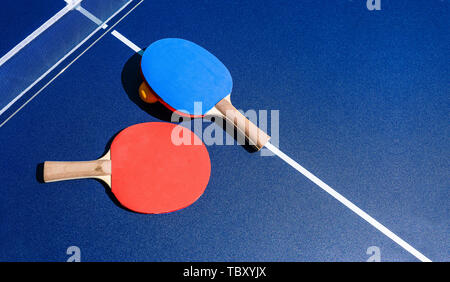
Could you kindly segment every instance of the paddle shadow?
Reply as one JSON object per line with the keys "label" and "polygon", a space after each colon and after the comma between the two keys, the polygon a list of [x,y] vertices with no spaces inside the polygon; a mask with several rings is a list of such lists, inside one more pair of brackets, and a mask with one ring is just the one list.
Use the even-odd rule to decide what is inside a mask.
{"label": "paddle shadow", "polygon": [[[140,64],[142,56],[140,54],[136,53],[128,59],[123,68],[121,75],[122,85],[129,99],[142,110],[148,114],[162,121],[171,122],[176,119],[179,122],[186,119],[179,115],[178,115],[161,103],[157,102],[152,104],[146,103],[141,100],[139,96],[139,87],[144,81],[141,71]],[[225,131],[228,129],[227,133],[231,135],[237,143],[243,147],[247,152],[252,153],[259,151],[254,145],[250,145],[249,140],[242,135],[235,127],[234,125],[225,119],[214,117],[213,120],[217,124]],[[230,132],[230,127],[234,131]],[[240,140],[246,140],[243,142]]]}
{"label": "paddle shadow", "polygon": [[151,104],[146,103],[140,99],[138,90],[142,82],[144,82],[141,72],[140,67],[140,63],[142,56],[137,53],[130,57],[124,66],[121,75],[122,85],[125,92],[130,100],[142,110],[148,114],[160,120],[170,122],[173,112],[162,104],[158,102]]}
{"label": "paddle shadow", "polygon": [[36,180],[40,183],[45,183],[43,175],[44,171],[44,163],[42,162],[38,164],[36,168]]}
{"label": "paddle shadow", "polygon": [[250,142],[248,138],[244,136],[241,132],[237,130],[233,123],[223,118],[217,117],[210,117],[212,118],[207,119],[212,121],[216,124],[224,131],[228,134],[233,137],[234,141],[241,146],[248,152],[250,153],[254,153],[258,151],[258,148],[255,146],[250,144]]}
{"label": "paddle shadow", "polygon": [[[127,208],[128,207],[123,206],[113,193],[112,188],[103,181],[99,179],[94,179],[98,182],[101,183],[105,191],[105,192],[110,199],[115,205],[124,210],[130,212],[137,214],[142,214],[140,213],[136,212]],[[103,156],[110,150],[112,143],[116,137],[122,130],[120,130],[120,131],[113,135],[108,141],[105,147],[104,151],[102,155]]]}
{"label": "paddle shadow", "polygon": [[[99,179],[94,178],[90,178],[100,183],[103,187],[107,195],[114,204],[123,210],[137,214],[142,214],[129,209],[121,204],[120,202],[115,196],[112,192],[111,188],[103,181]],[[43,176],[44,174],[44,163],[42,162],[37,165],[36,170],[36,180],[40,183],[46,183]],[[106,144],[104,151],[102,155],[103,156],[108,152],[114,139],[121,132],[119,131],[110,138]]]}

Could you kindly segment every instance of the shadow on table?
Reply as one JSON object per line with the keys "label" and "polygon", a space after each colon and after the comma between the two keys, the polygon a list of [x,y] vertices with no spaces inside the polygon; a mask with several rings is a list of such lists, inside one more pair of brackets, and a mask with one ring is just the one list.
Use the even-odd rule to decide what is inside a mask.
{"label": "shadow on table", "polygon": [[136,53],[126,62],[123,68],[121,76],[122,84],[125,91],[128,96],[128,98],[142,110],[152,116],[160,120],[170,122],[173,112],[162,104],[158,102],[153,104],[149,104],[142,101],[139,96],[138,91],[141,84],[144,81],[140,70],[140,66],[141,54]]}
{"label": "shadow on table", "polygon": [[[122,71],[121,78],[123,87],[130,100],[142,110],[152,116],[160,120],[170,122],[182,118],[182,116],[176,115],[173,118],[174,112],[162,104],[158,102],[151,104],[146,103],[141,100],[138,93],[140,85],[144,80],[140,68],[141,55],[137,53],[130,57],[125,64]],[[231,124],[226,124],[230,122],[223,119],[215,117],[213,121],[234,138],[237,143],[244,147],[244,149],[251,153],[258,151],[255,146],[249,144],[248,139],[242,136],[240,132]],[[241,140],[245,140],[243,144]]]}
{"label": "shadow on table", "polygon": [[[120,208],[127,211],[138,214],[142,214],[131,210],[126,207],[122,205],[112,192],[111,187],[101,180],[96,178],[92,178],[88,180],[85,181],[87,181],[94,180],[100,183],[103,187],[107,195],[114,204]],[[36,170],[36,180],[40,183],[45,183],[44,178],[44,163],[42,162],[37,165]],[[120,132],[120,131],[113,135],[114,136],[109,139],[105,147],[104,151],[102,155],[103,156],[110,150],[111,146],[112,143],[115,138]]]}

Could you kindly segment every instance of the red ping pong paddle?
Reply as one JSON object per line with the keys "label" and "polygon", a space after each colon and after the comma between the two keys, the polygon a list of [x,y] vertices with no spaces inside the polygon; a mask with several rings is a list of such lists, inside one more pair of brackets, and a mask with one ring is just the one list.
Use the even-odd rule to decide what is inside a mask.
{"label": "red ping pong paddle", "polygon": [[108,152],[100,159],[91,161],[75,162],[44,162],[44,182],[50,182],[64,180],[84,178],[94,178],[102,180],[111,188],[112,192],[122,205],[131,210],[141,213],[157,214],[171,212],[187,207],[198,199],[203,193],[208,183],[211,169],[208,151],[200,139],[188,129],[184,128],[183,137],[190,133],[192,145],[176,144],[173,141],[180,132],[174,124],[159,122],[153,122],[134,125],[123,130],[115,137]]}

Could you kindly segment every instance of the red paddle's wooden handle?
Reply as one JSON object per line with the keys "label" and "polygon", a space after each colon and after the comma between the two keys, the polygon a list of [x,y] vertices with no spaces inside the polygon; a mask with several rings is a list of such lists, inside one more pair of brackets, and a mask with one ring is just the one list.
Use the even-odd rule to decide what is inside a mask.
{"label": "red paddle's wooden handle", "polygon": [[56,181],[76,179],[85,178],[95,178],[100,179],[104,181],[110,186],[111,165],[111,161],[106,159],[100,159],[98,160],[89,161],[71,162],[64,162],[46,161],[44,164],[44,169],[43,173],[45,182],[52,182]]}
{"label": "red paddle's wooden handle", "polygon": [[269,140],[270,136],[260,129],[253,123],[249,120],[232,105],[229,96],[228,96],[217,103],[211,112],[207,114],[223,117],[233,124],[249,141],[250,145],[255,146],[258,150],[262,148]]}

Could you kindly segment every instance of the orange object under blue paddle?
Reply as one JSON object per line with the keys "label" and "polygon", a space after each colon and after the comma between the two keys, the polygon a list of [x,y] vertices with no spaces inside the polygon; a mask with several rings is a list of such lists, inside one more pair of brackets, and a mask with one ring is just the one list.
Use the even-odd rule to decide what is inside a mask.
{"label": "orange object under blue paddle", "polygon": [[141,213],[148,213],[155,214],[171,212],[187,207],[197,200],[203,193],[209,181],[211,169],[209,154],[203,142],[191,131],[178,125],[160,122],[153,122],[134,125],[123,130],[115,137],[107,154],[98,160],[78,162],[44,162],[44,181],[49,182],[82,178],[94,178],[102,180],[110,187],[112,192],[122,205],[131,210]]}

